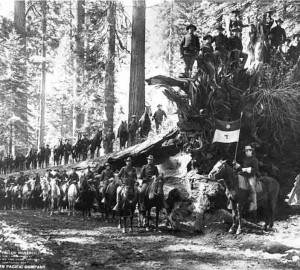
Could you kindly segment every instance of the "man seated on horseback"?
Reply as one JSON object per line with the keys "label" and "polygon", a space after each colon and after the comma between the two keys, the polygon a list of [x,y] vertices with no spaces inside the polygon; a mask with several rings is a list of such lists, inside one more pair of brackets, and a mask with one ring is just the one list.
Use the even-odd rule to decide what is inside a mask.
{"label": "man seated on horseback", "polygon": [[214,54],[212,45],[213,37],[210,35],[206,35],[202,38],[205,42],[202,48],[201,47],[202,54],[200,53],[197,59],[198,67],[199,70],[200,62],[201,61],[202,61],[207,69],[209,74],[210,82],[211,82],[213,87],[218,88],[222,88],[217,84],[216,79],[216,71],[215,67],[216,63],[215,55]]}
{"label": "man seated on horseback", "polygon": [[135,145],[135,141],[136,135],[138,128],[139,128],[138,123],[136,120],[136,115],[132,115],[131,119],[133,119],[128,123],[128,127],[129,137],[128,142],[129,146],[131,146]]}
{"label": "man seated on horseback", "polygon": [[25,185],[26,179],[24,175],[24,171],[23,173],[21,170],[20,175],[17,179],[17,183],[18,187],[21,191],[21,195],[22,193],[22,187]]}
{"label": "man seated on horseback", "polygon": [[250,187],[251,197],[252,201],[249,207],[249,211],[256,211],[257,209],[257,198],[256,189],[257,181],[256,176],[258,172],[258,162],[257,158],[255,158],[253,154],[254,150],[250,145],[246,145],[245,148],[245,152],[246,156],[243,161],[243,165],[242,166],[234,161],[233,164],[235,169],[239,170],[241,171],[243,176],[248,180]]}
{"label": "man seated on horseback", "polygon": [[35,180],[35,185],[36,187],[39,183],[40,185],[40,176],[38,172],[37,171],[33,179]]}
{"label": "man seated on horseback", "polygon": [[[240,33],[241,30],[239,28],[235,28],[231,30],[233,32],[233,36],[229,37],[229,49],[231,53],[230,56],[230,60],[235,63],[243,69],[246,63],[248,56],[249,55],[243,52],[243,47],[241,38],[239,37]],[[243,59],[241,63],[240,62],[240,58],[242,58]]]}
{"label": "man seated on horseback", "polygon": [[76,190],[77,188],[77,192],[79,195],[78,183],[79,179],[79,175],[76,172],[76,168],[74,167],[72,168],[72,172],[69,176],[69,184],[67,188],[66,189],[66,194],[68,194],[67,191],[68,193],[68,189],[71,184],[75,184]]}
{"label": "man seated on horseback", "polygon": [[[6,182],[5,185],[5,189],[6,191],[10,191],[14,185],[15,183],[13,176],[9,176],[9,177]],[[5,198],[6,198],[8,197],[7,192],[6,193]]]}
{"label": "man seated on horseback", "polygon": [[135,188],[135,184],[137,179],[136,168],[132,166],[132,162],[131,157],[129,157],[124,161],[126,162],[126,166],[122,167],[118,175],[118,176],[121,180],[123,185],[124,186],[118,187],[117,192],[117,202],[114,208],[113,209],[114,211],[118,211],[120,206],[120,198],[123,187],[127,186],[131,187],[132,191],[136,193]]}
{"label": "man seated on horseback", "polygon": [[142,186],[140,192],[140,209],[141,211],[145,211],[145,194],[148,187],[153,177],[158,177],[159,174],[158,169],[153,163],[154,159],[152,155],[149,155],[147,158],[147,164],[142,167],[140,178],[143,179],[142,182]]}
{"label": "man seated on horseback", "polygon": [[102,197],[103,198],[101,202],[104,203],[105,203],[106,199],[105,197],[107,188],[110,182],[110,180],[113,180],[114,178],[114,174],[112,169],[111,168],[109,163],[106,163],[105,166],[106,167],[105,170],[103,170],[100,177],[100,181],[103,182]]}

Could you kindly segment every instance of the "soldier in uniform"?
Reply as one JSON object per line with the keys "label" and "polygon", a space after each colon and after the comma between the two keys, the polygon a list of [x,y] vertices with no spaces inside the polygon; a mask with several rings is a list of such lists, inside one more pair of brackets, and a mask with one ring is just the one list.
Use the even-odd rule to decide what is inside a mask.
{"label": "soldier in uniform", "polygon": [[35,185],[36,187],[39,183],[40,185],[40,177],[38,172],[37,171],[33,179],[35,180]]}
{"label": "soldier in uniform", "polygon": [[17,183],[18,187],[21,191],[21,196],[22,194],[22,188],[25,184],[26,182],[26,178],[24,174],[25,173],[21,171],[19,177],[17,179]]}
{"label": "soldier in uniform", "polygon": [[[232,29],[232,31],[234,34],[233,36],[229,37],[229,49],[231,53],[231,61],[236,62],[242,67],[240,68],[244,68],[245,65],[248,57],[248,56],[249,55],[243,52],[243,47],[241,39],[239,36],[240,29],[238,28],[234,28],[236,29]],[[240,65],[240,57],[241,58],[243,59],[241,63]]]}
{"label": "soldier in uniform", "polygon": [[87,137],[87,134],[83,134],[82,144],[83,160],[86,160],[87,158],[88,146],[89,148],[90,141]]}
{"label": "soldier in uniform", "polygon": [[70,153],[71,155],[72,150],[72,146],[69,140],[70,139],[65,139],[64,150],[64,163],[65,165],[68,164]]}
{"label": "soldier in uniform", "polygon": [[158,109],[154,114],[153,117],[152,117],[155,122],[157,135],[159,133],[159,129],[163,121],[164,117],[165,117],[166,120],[167,116],[164,110],[160,109],[163,107],[161,106],[163,105],[159,104],[157,105]]}
{"label": "soldier in uniform", "polygon": [[76,172],[76,168],[74,166],[72,169],[72,173],[70,174],[68,180],[69,178],[69,185],[66,190],[66,195],[68,191],[68,188],[71,184],[75,184],[77,191],[77,193],[79,193],[78,184],[79,180],[79,176]]}
{"label": "soldier in uniform", "polygon": [[138,128],[138,122],[136,120],[136,115],[132,115],[132,120],[128,123],[128,127],[129,137],[128,142],[129,146],[131,146],[135,145],[135,141],[136,135]]}
{"label": "soldier in uniform", "polygon": [[245,25],[243,25],[243,23],[240,17],[240,11],[238,10],[234,10],[230,12],[233,14],[234,14],[234,18],[230,19],[229,26],[230,34],[233,35],[232,29],[238,28],[238,30],[239,28],[241,33],[244,26],[245,27]]}
{"label": "soldier in uniform", "polygon": [[158,169],[153,163],[154,159],[152,155],[149,155],[147,158],[147,164],[142,167],[140,178],[142,179],[142,186],[140,192],[140,209],[141,211],[145,211],[145,193],[153,177],[158,177],[159,174]]}
{"label": "soldier in uniform", "polygon": [[[202,60],[209,72],[210,80],[214,88],[220,88],[220,87],[216,82],[216,71],[215,66],[216,62],[212,45],[213,37],[210,35],[205,35],[203,38],[204,42],[205,42],[202,48],[201,47],[202,54],[199,54],[198,61],[199,61]],[[199,62],[198,62],[198,66],[199,66]]]}
{"label": "soldier in uniform", "polygon": [[193,66],[198,54],[200,50],[200,45],[198,36],[193,33],[197,30],[197,29],[195,25],[190,24],[185,29],[189,32],[183,38],[180,45],[180,51],[181,57],[184,61],[185,65],[184,76],[189,77],[191,77]]}
{"label": "soldier in uniform", "polygon": [[257,198],[256,189],[257,181],[256,177],[258,173],[258,161],[254,156],[253,154],[254,150],[251,145],[246,145],[245,148],[245,152],[246,156],[243,161],[243,162],[242,166],[234,161],[233,164],[235,169],[242,171],[244,177],[245,176],[248,180],[250,185],[251,197],[252,201],[249,208],[249,211],[256,211],[257,209]]}
{"label": "soldier in uniform", "polygon": [[106,163],[105,166],[106,167],[105,170],[103,170],[100,177],[100,181],[103,182],[102,197],[102,203],[105,203],[105,197],[107,186],[109,185],[110,181],[114,179],[114,174],[112,169],[111,168],[109,163]]}
{"label": "soldier in uniform", "polygon": [[60,169],[55,169],[56,174],[53,176],[56,178],[56,182],[59,187],[61,186],[62,182],[62,176],[59,170]]}
{"label": "soldier in uniform", "polygon": [[109,127],[105,137],[105,140],[107,144],[107,154],[113,152],[113,146],[115,139],[115,134],[112,128],[113,127]]}
{"label": "soldier in uniform", "polygon": [[217,61],[221,63],[222,66],[226,65],[225,64],[228,52],[228,40],[227,36],[225,36],[223,32],[224,32],[225,29],[223,28],[221,24],[219,24],[216,29],[217,31],[218,29],[218,35],[214,36],[212,42],[213,43],[215,44],[215,50],[214,54]]}
{"label": "soldier in uniform", "polygon": [[67,174],[67,170],[65,169],[63,170],[62,179],[62,184],[66,183],[68,181],[69,175]]}
{"label": "soldier in uniform", "polygon": [[269,37],[271,40],[271,45],[277,49],[281,50],[281,45],[284,44],[284,43],[286,39],[286,35],[285,31],[281,26],[283,22],[281,18],[279,18],[279,19],[275,21],[277,25],[275,27],[271,29]]}
{"label": "soldier in uniform", "polygon": [[49,144],[47,144],[45,150],[45,157],[46,167],[50,166],[49,165],[49,162],[51,154],[51,149],[49,148]]}
{"label": "soldier in uniform", "polygon": [[5,198],[9,197],[8,196],[7,191],[10,191],[13,186],[14,186],[15,182],[13,176],[9,176],[9,178],[7,180],[5,184],[5,189],[6,191]]}
{"label": "soldier in uniform", "polygon": [[269,10],[271,11],[267,11],[265,16],[266,16],[265,20],[264,29],[265,30],[264,33],[267,38],[270,33],[271,29],[274,23],[274,19],[272,18],[272,14],[276,11]]}
{"label": "soldier in uniform", "polygon": [[120,202],[120,195],[124,186],[128,186],[132,188],[133,191],[134,189],[137,178],[136,170],[135,167],[132,166],[132,162],[131,157],[129,157],[124,161],[126,162],[126,166],[122,167],[118,175],[118,176],[121,180],[123,184],[123,186],[122,187],[118,187],[117,192],[117,203],[113,209],[114,211],[118,211],[119,210]]}
{"label": "soldier in uniform", "polygon": [[88,170],[86,176],[87,179],[91,179],[94,180],[94,173],[95,172],[91,171],[91,168],[89,164],[87,168]]}

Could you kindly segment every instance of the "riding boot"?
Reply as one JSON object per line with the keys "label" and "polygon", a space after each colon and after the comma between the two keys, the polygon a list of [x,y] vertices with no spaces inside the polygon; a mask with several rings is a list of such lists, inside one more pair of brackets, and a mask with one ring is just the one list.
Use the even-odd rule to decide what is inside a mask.
{"label": "riding boot", "polygon": [[251,194],[252,203],[251,201],[249,208],[249,211],[256,211],[257,209],[257,197],[256,193],[255,193]]}

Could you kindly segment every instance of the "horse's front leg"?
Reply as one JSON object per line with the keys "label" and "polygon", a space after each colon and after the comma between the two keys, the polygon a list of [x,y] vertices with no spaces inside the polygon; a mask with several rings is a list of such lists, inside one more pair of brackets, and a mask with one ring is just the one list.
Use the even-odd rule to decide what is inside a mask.
{"label": "horse's front leg", "polygon": [[156,208],[156,229],[158,230],[159,216],[160,210],[157,206]]}
{"label": "horse's front leg", "polygon": [[149,226],[150,222],[150,214],[151,208],[147,210],[146,211],[147,215],[146,213],[146,231],[149,231],[150,224]]}
{"label": "horse's front leg", "polygon": [[237,236],[238,235],[242,233],[242,219],[243,209],[243,205],[242,203],[238,203],[237,205],[238,221],[238,228],[236,232]]}
{"label": "horse's front leg", "polygon": [[236,204],[234,204],[231,200],[232,210],[232,225],[230,229],[229,228],[229,233],[234,233],[236,229],[236,210],[237,212],[236,208]]}
{"label": "horse's front leg", "polygon": [[51,198],[50,211],[50,217],[53,216],[54,206],[54,200],[55,199]]}
{"label": "horse's front leg", "polygon": [[122,228],[121,221],[122,217],[121,219],[121,215],[119,215],[119,220],[118,229],[121,229]]}
{"label": "horse's front leg", "polygon": [[133,220],[134,214],[133,212],[130,216],[130,228],[129,232],[133,232]]}
{"label": "horse's front leg", "polygon": [[124,216],[123,219],[124,225],[123,223],[124,226],[122,232],[123,233],[125,234],[126,232],[126,225],[127,217]]}

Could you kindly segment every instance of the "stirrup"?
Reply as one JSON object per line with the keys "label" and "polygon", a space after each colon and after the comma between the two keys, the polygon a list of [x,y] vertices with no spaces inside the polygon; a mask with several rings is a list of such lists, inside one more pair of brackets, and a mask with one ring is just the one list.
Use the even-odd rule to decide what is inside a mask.
{"label": "stirrup", "polygon": [[119,210],[119,206],[120,205],[116,204],[113,209],[113,211],[118,211]]}

